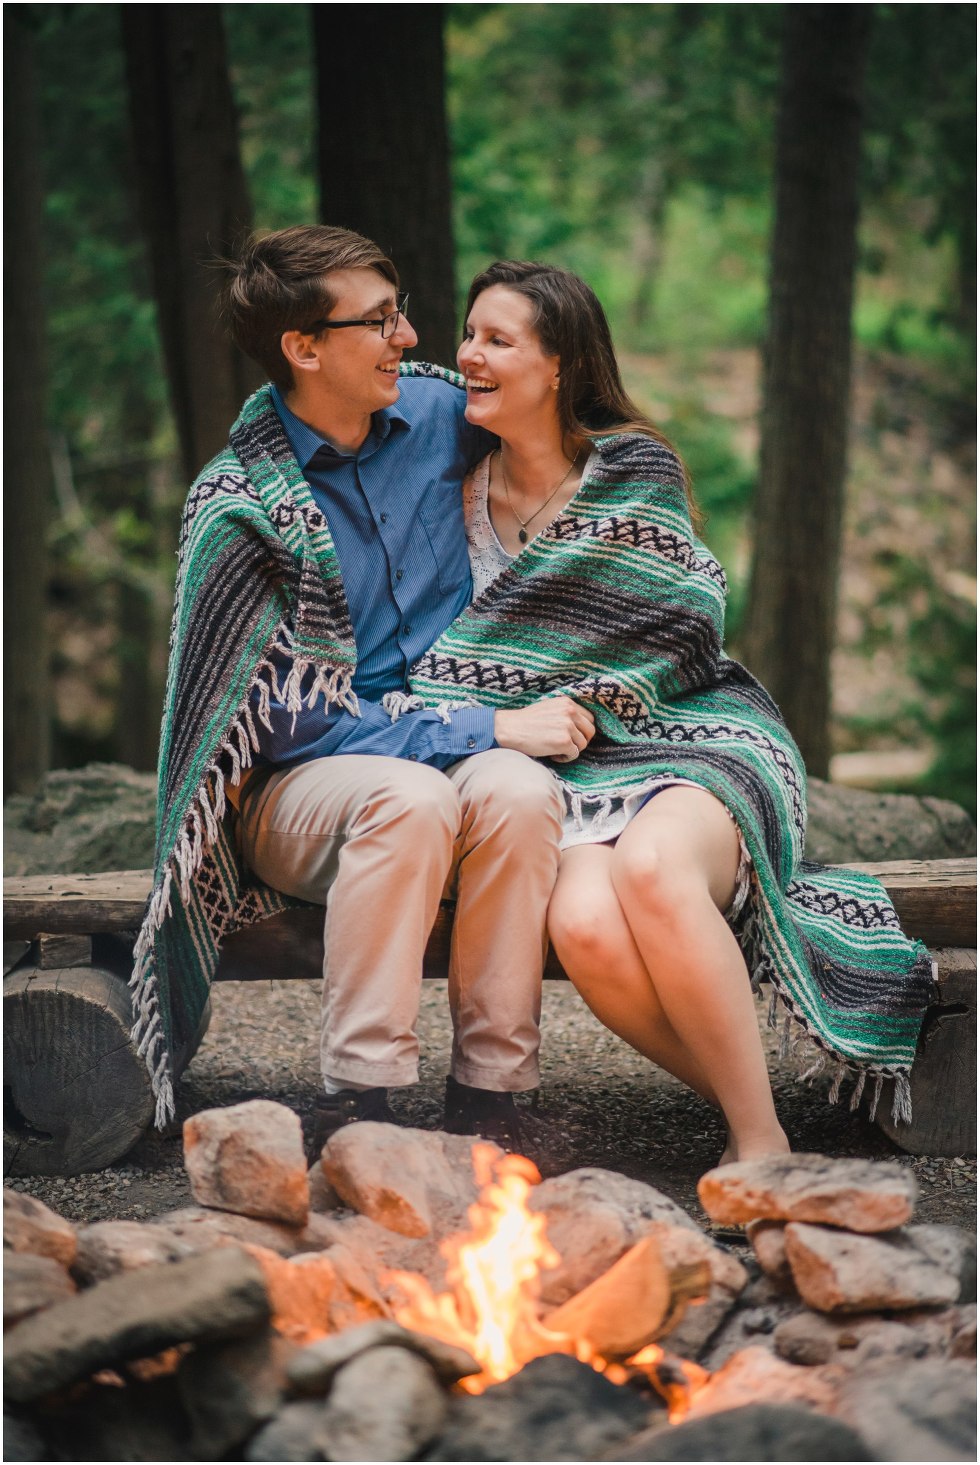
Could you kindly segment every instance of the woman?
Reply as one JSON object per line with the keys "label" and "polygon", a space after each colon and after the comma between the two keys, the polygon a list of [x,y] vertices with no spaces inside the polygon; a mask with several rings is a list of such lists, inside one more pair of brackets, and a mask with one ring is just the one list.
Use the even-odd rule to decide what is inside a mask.
{"label": "woman", "polygon": [[840,1063],[831,1098],[849,1069],[861,1090],[870,1073],[877,1097],[886,1078],[895,1080],[894,1113],[908,1114],[908,1071],[933,980],[928,952],[904,938],[882,888],[867,877],[801,865],[805,820],[804,772],[798,752],[768,694],[722,650],[725,580],[720,566],[695,536],[686,473],[667,442],[629,400],[622,385],[605,316],[593,292],[577,276],[541,265],[504,261],[479,274],[471,287],[458,363],[467,387],[467,418],[500,437],[500,447],[478,466],[465,488],[474,602],[416,667],[411,686],[427,702],[471,700],[503,709],[561,691],[594,714],[596,735],[559,771],[568,810],[560,874],[549,913],[550,937],[571,980],[603,1024],[721,1109],[729,1132],[722,1163],[787,1152],[788,1142],[776,1116],[755,1013],[753,988],[766,979],[805,1031]]}

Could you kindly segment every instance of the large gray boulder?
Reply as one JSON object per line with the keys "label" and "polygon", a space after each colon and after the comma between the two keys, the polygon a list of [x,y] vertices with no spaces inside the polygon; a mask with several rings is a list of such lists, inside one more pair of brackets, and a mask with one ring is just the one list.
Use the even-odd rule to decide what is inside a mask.
{"label": "large gray boulder", "polygon": [[91,873],[110,870],[150,868],[153,864],[155,829],[156,775],[138,772],[121,764],[94,763],[81,768],[50,771],[34,795],[9,797],[4,806],[5,873],[9,876],[49,873]]}
{"label": "large gray boulder", "polygon": [[811,779],[808,785],[808,827],[805,848],[806,858],[823,864],[968,857],[977,853],[976,828],[968,812],[949,800],[860,790]]}

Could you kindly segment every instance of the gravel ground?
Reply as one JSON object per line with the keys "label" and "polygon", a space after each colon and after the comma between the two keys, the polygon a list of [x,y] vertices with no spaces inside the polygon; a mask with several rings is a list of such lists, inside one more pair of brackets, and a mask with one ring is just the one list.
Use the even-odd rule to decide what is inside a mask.
{"label": "gravel ground", "polygon": [[[531,1152],[546,1175],[584,1166],[600,1166],[638,1178],[664,1191],[704,1225],[695,1190],[698,1177],[716,1162],[723,1145],[722,1126],[707,1104],[641,1058],[597,1023],[568,983],[547,982],[543,1003],[542,1110],[550,1120],[546,1150]],[[318,984],[298,981],[279,983],[224,983],[214,987],[212,1025],[179,1090],[178,1120],[203,1109],[264,1096],[293,1107],[308,1126],[318,1085]],[[915,1218],[922,1222],[951,1222],[974,1229],[976,1209],[976,1159],[917,1159],[905,1155],[867,1121],[825,1101],[829,1080],[818,1076],[810,1088],[797,1082],[798,1060],[777,1058],[775,1034],[765,1034],[779,1115],[795,1150],[874,1158],[896,1158],[916,1171],[922,1193]],[[101,1173],[64,1179],[15,1179],[6,1183],[35,1196],[71,1220],[148,1219],[192,1201],[183,1170],[179,1123],[169,1136],[149,1135],[120,1163]],[[395,1105],[413,1125],[430,1129],[438,1126],[450,1038],[445,982],[424,983],[420,1029],[423,1053],[420,1085],[395,1095]]]}

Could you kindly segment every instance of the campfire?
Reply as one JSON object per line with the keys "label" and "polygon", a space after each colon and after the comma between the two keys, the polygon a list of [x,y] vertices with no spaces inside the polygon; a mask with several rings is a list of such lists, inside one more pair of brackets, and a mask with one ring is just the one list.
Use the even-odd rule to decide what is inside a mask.
{"label": "campfire", "polygon": [[546,1237],[546,1218],[528,1209],[527,1199],[542,1177],[533,1162],[521,1155],[501,1155],[494,1145],[475,1143],[472,1150],[473,1169],[480,1189],[479,1200],[468,1209],[471,1231],[446,1237],[439,1248],[447,1262],[448,1290],[437,1294],[423,1277],[406,1271],[391,1271],[387,1278],[403,1290],[408,1300],[395,1308],[395,1317],[405,1327],[467,1350],[480,1365],[480,1372],[460,1379],[458,1387],[474,1395],[512,1376],[534,1358],[556,1353],[569,1354],[619,1384],[641,1375],[649,1379],[666,1400],[672,1423],[685,1415],[691,1394],[706,1384],[708,1372],[685,1360],[668,1358],[663,1349],[652,1342],[621,1362],[604,1356],[587,1336],[549,1327],[541,1318],[542,1273],[562,1260]]}
{"label": "campfire", "polygon": [[679,1428],[689,1458],[717,1458],[721,1443],[744,1459],[771,1458],[773,1432],[799,1432],[831,1458],[973,1458],[974,1239],[954,1226],[911,1224],[916,1182],[903,1166],[805,1155],[724,1167],[703,1177],[698,1197],[713,1222],[745,1240],[735,1253],[659,1190],[614,1172],[585,1168],[542,1180],[531,1160],[458,1136],[361,1122],[337,1133],[307,1172],[298,1118],[280,1104],[255,1101],[196,1115],[185,1125],[185,1163],[197,1205],[145,1222],[71,1223],[28,1197],[4,1191],[5,1377],[14,1459],[74,1458],[81,1440],[88,1458],[364,1460],[601,1459],[640,1449],[662,1429]]}

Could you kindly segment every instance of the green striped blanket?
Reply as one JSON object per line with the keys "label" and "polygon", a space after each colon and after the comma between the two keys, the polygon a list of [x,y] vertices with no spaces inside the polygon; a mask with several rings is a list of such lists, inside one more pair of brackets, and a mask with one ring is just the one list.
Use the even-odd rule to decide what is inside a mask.
{"label": "green striped blanket", "polygon": [[[238,784],[258,747],[255,717],[265,721],[272,691],[297,711],[304,677],[316,670],[304,705],[337,703],[357,712],[351,681],[357,655],[339,568],[329,529],[293,456],[266,386],[249,399],[231,433],[229,447],[205,468],[190,491],[183,517],[159,763],[156,855],[153,887],[133,958],[134,1037],[150,1071],[160,1127],[174,1112],[173,1080],[184,1056],[192,1052],[201,1026],[222,940],[234,930],[297,903],[270,889],[244,868],[238,854],[233,812],[227,807],[226,787]],[[275,648],[293,659],[282,686],[268,657]]]}
{"label": "green striped blanket", "polygon": [[775,705],[758,681],[723,652],[726,582],[721,566],[692,532],[680,465],[670,450],[643,434],[617,434],[597,440],[594,466],[567,507],[465,611],[412,671],[412,690],[423,702],[517,707],[560,691],[595,713],[597,736],[576,762],[555,767],[571,813],[600,827],[613,799],[641,791],[667,773],[692,780],[715,794],[737,819],[753,859],[752,894],[738,934],[754,985],[772,983],[771,1022],[782,1000],[788,1041],[793,1018],[821,1051],[811,1075],[830,1057],[838,1064],[830,1097],[835,1100],[848,1073],[855,1078],[854,1107],[870,1075],[875,1107],[885,1078],[895,1079],[893,1109],[896,1118],[910,1118],[908,1077],[925,1008],[933,998],[934,976],[928,951],[905,936],[883,888],[868,875],[803,862],[806,815],[805,775],[800,755]]}

